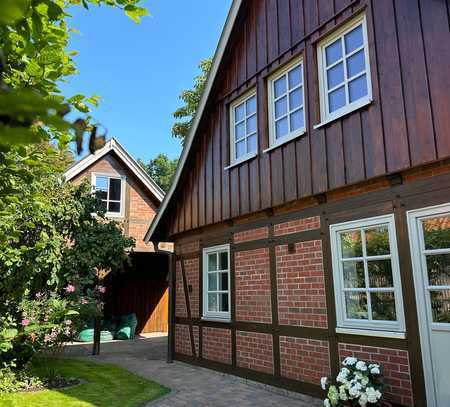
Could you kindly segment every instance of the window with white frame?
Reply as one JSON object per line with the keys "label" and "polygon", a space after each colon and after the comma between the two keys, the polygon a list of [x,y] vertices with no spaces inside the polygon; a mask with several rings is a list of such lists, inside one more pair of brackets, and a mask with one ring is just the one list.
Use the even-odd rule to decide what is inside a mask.
{"label": "window with white frame", "polygon": [[208,318],[222,320],[230,320],[230,250],[229,245],[222,245],[203,249],[203,317]]}
{"label": "window with white frame", "polygon": [[256,91],[252,90],[236,100],[230,106],[230,112],[231,146],[230,151],[231,155],[230,160],[231,164],[242,161],[251,157],[257,153],[257,106]]}
{"label": "window with white frame", "polygon": [[123,213],[123,178],[119,177],[97,174],[93,174],[93,179],[92,181],[95,194],[101,201],[103,207],[107,215],[114,216],[121,216]]}
{"label": "window with white frame", "polygon": [[333,271],[338,327],[404,332],[402,296],[395,230],[394,215],[378,217],[338,224],[330,226],[332,247]]}
{"label": "window with white frame", "polygon": [[366,22],[365,15],[361,15],[355,20],[351,21],[343,27],[326,38],[318,44],[318,58],[320,93],[321,117],[322,122],[328,121],[350,112],[371,101],[371,82]]}
{"label": "window with white frame", "polygon": [[269,109],[269,126],[270,146],[274,146],[282,143],[304,133],[305,129],[304,97],[303,76],[303,64],[302,60],[295,60],[270,77],[268,81]]}

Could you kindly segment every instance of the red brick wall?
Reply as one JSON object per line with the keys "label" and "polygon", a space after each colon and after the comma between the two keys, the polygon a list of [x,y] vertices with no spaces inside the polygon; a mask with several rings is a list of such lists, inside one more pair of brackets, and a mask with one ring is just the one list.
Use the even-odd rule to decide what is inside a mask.
{"label": "red brick wall", "polygon": [[315,241],[301,242],[295,244],[295,253],[289,254],[287,245],[280,245],[275,247],[277,274],[278,312],[279,324],[284,325],[289,325],[327,328],[327,314],[322,249],[320,239]]}
{"label": "red brick wall", "polygon": [[187,317],[187,311],[185,297],[183,281],[182,276],[181,266],[181,262],[177,260],[176,265],[176,280],[175,289],[176,293],[175,298],[175,315],[181,317]]}
{"label": "red brick wall", "polygon": [[[187,286],[192,285],[192,292],[188,293],[191,316],[195,318],[199,317],[199,259],[197,258],[183,260]],[[176,302],[175,306],[176,312],[176,316],[187,317],[187,310],[182,276],[181,261],[177,261],[176,266]]]}
{"label": "red brick wall", "polygon": [[202,333],[202,355],[204,359],[215,361],[227,364],[231,364],[231,331],[228,329],[216,328],[204,327]]}
{"label": "red brick wall", "polygon": [[181,243],[177,243],[176,248],[176,253],[179,254],[185,254],[189,253],[198,252],[199,250],[199,241],[193,241],[191,242]]}
{"label": "red brick wall", "polygon": [[273,364],[273,344],[272,335],[268,334],[240,331],[236,331],[236,350],[237,354],[236,356],[237,366],[270,374],[273,374],[274,367]]}
{"label": "red brick wall", "polygon": [[331,375],[329,348],[327,341],[323,341],[303,338],[299,338],[280,336],[279,340],[280,346],[280,359],[281,375],[288,378],[311,383],[316,385],[320,384],[320,377]]}
{"label": "red brick wall", "polygon": [[269,232],[268,227],[262,227],[258,228],[247,230],[240,232],[234,234],[234,243],[241,243],[249,241],[261,239],[268,238]]}
{"label": "red brick wall", "polygon": [[[191,337],[190,339],[189,325],[179,324],[175,324],[175,352],[187,355],[192,356]],[[195,350],[197,356],[198,356],[199,336],[199,326],[193,326],[193,331]]]}
{"label": "red brick wall", "polygon": [[311,217],[299,219],[292,220],[274,225],[274,235],[279,236],[288,234],[301,232],[310,230],[319,229],[320,227],[320,216]]}
{"label": "red brick wall", "polygon": [[400,350],[339,343],[339,356],[341,360],[348,356],[356,357],[366,361],[378,363],[382,366],[385,383],[384,392],[387,400],[407,406],[414,406],[413,399],[408,352],[404,350]]}
{"label": "red brick wall", "polygon": [[270,273],[269,248],[261,248],[253,250],[235,252],[235,278],[236,318],[237,321],[248,321],[266,323],[271,323],[272,319],[271,314]]}

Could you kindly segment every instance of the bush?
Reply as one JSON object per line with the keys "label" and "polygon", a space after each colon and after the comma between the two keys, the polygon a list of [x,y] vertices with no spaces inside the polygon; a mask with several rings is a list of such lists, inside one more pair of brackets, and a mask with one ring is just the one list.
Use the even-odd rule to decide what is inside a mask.
{"label": "bush", "polygon": [[25,371],[18,371],[8,367],[0,369],[0,393],[9,393],[21,391],[24,391],[42,388],[44,385],[40,378],[29,374]]}

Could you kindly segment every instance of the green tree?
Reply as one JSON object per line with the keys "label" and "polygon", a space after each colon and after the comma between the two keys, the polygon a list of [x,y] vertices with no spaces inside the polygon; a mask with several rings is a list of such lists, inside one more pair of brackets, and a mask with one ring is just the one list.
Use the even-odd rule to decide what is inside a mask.
{"label": "green tree", "polygon": [[194,87],[188,90],[184,90],[180,95],[180,99],[184,102],[184,105],[176,110],[173,115],[176,120],[172,127],[172,136],[180,139],[183,145],[189,132],[193,119],[194,118],[200,101],[212,63],[212,59],[208,58],[200,62],[199,67],[202,73],[196,77],[194,81]]}
{"label": "green tree", "polygon": [[144,164],[142,160],[138,160],[145,170],[160,187],[166,192],[167,192],[172,182],[176,169],[178,163],[178,159],[171,159],[165,154],[160,153],[155,158],[150,160],[148,164]]}

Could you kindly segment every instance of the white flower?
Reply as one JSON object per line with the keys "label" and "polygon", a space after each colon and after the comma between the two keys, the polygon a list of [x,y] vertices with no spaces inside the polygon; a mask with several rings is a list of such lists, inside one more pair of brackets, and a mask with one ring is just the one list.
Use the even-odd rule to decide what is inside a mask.
{"label": "white flower", "polygon": [[380,374],[380,370],[379,367],[375,366],[371,368],[370,371],[371,374],[378,375]]}
{"label": "white flower", "polygon": [[359,397],[361,393],[360,390],[361,386],[357,384],[355,384],[349,388],[349,394],[351,398],[355,398]]}
{"label": "white flower", "polygon": [[322,377],[321,380],[321,387],[323,390],[327,390],[326,389],[328,381],[328,378],[326,377]]}
{"label": "white flower", "polygon": [[347,381],[347,377],[350,372],[350,370],[346,368],[342,368],[339,373],[336,379],[337,382],[342,383],[348,382]]}
{"label": "white flower", "polygon": [[366,393],[361,393],[360,397],[358,401],[361,406],[366,406],[368,401],[368,397]]}
{"label": "white flower", "polygon": [[325,399],[323,404],[324,404],[325,407],[331,407],[331,404],[328,398],[326,399]]}
{"label": "white flower", "polygon": [[356,362],[357,364],[357,358],[353,357],[346,357],[343,362],[343,365],[347,366],[351,366],[355,364]]}
{"label": "white flower", "polygon": [[367,367],[365,362],[363,361],[358,361],[356,364],[356,369],[360,370],[361,371],[367,371]]}
{"label": "white flower", "polygon": [[372,387],[368,387],[370,388],[367,388],[366,392],[368,400],[368,402],[372,403],[376,403],[381,397],[381,393],[377,390],[376,390]]}
{"label": "white flower", "polygon": [[339,396],[342,401],[346,401],[348,398],[346,391],[347,386],[345,385],[341,385],[339,388]]}

